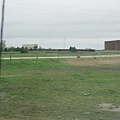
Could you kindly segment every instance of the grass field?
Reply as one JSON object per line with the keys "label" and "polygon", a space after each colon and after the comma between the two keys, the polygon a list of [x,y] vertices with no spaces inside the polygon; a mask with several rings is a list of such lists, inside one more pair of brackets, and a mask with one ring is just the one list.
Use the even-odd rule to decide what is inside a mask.
{"label": "grass field", "polygon": [[[11,54],[11,58],[14,57],[46,57],[61,56],[91,56],[96,55],[94,56],[99,55],[120,55],[120,51],[113,51],[103,50],[99,51],[101,50],[96,50],[95,52],[91,52],[81,51],[76,52],[62,51],[30,51],[27,53],[13,52],[12,50]],[[2,58],[10,58],[10,52],[3,52],[2,54]]]}
{"label": "grass field", "polygon": [[13,61],[5,60],[2,61],[2,77],[0,80],[0,120],[119,120],[120,118],[120,58],[118,57],[116,58],[112,58],[110,59],[106,58],[92,59],[94,58],[84,59],[55,59],[21,60],[11,60]]}

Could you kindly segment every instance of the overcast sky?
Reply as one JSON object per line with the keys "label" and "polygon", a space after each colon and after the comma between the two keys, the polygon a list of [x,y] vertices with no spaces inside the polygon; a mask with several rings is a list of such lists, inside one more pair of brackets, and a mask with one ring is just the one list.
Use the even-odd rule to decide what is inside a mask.
{"label": "overcast sky", "polygon": [[[64,41],[66,41],[66,47],[73,44],[79,47],[93,47],[97,49],[103,48],[103,41],[106,40],[120,39],[120,0],[6,0],[5,8],[5,12],[4,35],[4,39],[6,39],[7,45],[10,46],[20,46],[20,44],[29,43],[37,43],[41,46],[46,47],[62,47]],[[0,4],[2,9],[2,0],[0,0]],[[0,8],[0,12],[1,14],[1,10]],[[79,46],[77,45],[80,44]]]}

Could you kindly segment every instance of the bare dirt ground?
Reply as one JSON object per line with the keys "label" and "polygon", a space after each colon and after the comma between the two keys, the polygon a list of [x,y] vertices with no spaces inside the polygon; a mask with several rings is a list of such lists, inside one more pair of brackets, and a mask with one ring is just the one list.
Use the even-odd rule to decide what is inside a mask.
{"label": "bare dirt ground", "polygon": [[113,116],[113,120],[120,120],[120,106],[119,105],[115,105],[111,103],[102,103],[98,105],[97,108],[99,110],[108,111],[115,112],[117,113]]}
{"label": "bare dirt ground", "polygon": [[116,112],[120,112],[120,106],[109,103],[103,103],[101,104],[100,104],[96,107],[100,110],[102,110]]}

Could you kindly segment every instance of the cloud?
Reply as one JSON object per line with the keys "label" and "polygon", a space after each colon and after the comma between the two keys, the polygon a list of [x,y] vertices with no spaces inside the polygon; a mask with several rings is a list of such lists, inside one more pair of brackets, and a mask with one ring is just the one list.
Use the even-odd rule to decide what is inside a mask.
{"label": "cloud", "polygon": [[[11,0],[10,1],[6,1],[5,18],[4,33],[4,37],[7,39],[13,38],[17,39],[22,38],[71,38],[103,38],[119,38],[120,34],[119,32],[120,30],[120,17],[119,13],[120,9],[119,5],[120,1],[118,0],[89,0],[91,1],[85,0],[46,0],[42,1],[36,0],[37,1],[29,0],[17,1]],[[97,39],[95,40],[99,40],[101,39]],[[85,40],[88,41],[88,39]]]}

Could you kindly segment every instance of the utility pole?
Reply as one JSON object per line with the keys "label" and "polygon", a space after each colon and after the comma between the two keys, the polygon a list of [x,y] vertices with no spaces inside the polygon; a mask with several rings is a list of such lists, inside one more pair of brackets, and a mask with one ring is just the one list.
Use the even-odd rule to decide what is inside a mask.
{"label": "utility pole", "polygon": [[0,43],[0,79],[1,77],[1,68],[2,70],[1,64],[2,50],[2,46],[3,34],[4,20],[4,14],[5,4],[5,0],[3,0],[2,5],[2,15],[1,19],[2,17],[1,22],[1,33],[0,40],[1,38]]}
{"label": "utility pole", "polygon": [[65,39],[63,39],[63,47],[65,50]]}

